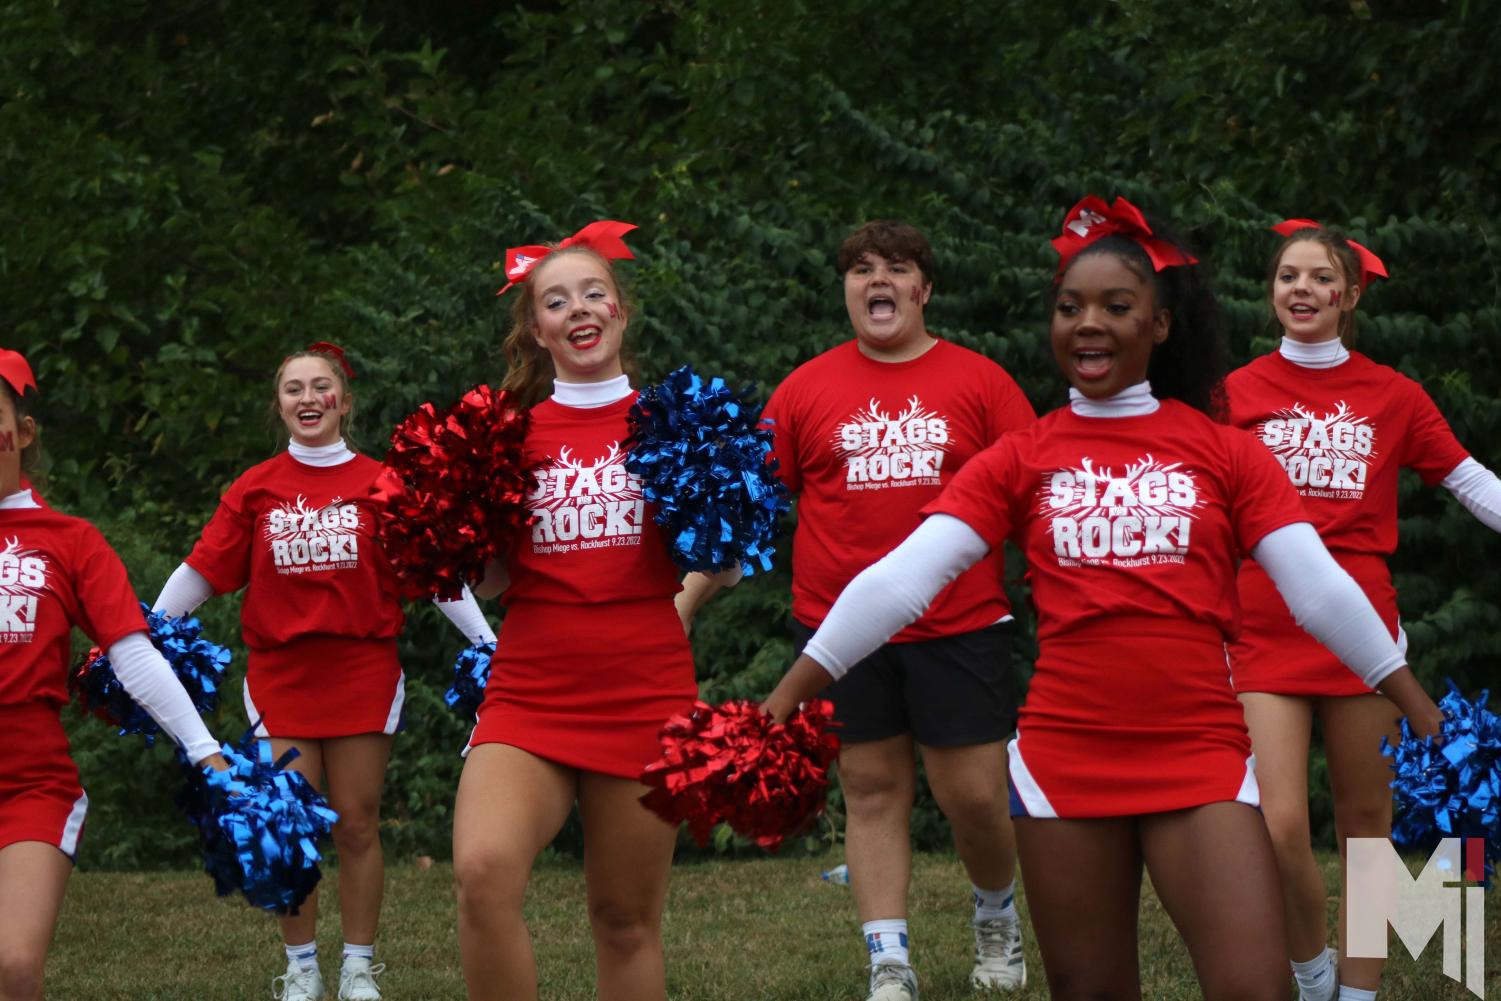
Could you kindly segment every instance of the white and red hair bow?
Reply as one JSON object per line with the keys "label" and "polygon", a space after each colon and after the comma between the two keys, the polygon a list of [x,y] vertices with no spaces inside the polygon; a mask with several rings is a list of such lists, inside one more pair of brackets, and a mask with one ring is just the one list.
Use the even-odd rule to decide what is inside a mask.
{"label": "white and red hair bow", "polygon": [[1110,206],[1096,196],[1090,195],[1081,200],[1066,215],[1060,236],[1052,240],[1051,244],[1060,256],[1058,271],[1060,275],[1079,252],[1105,236],[1118,234],[1138,244],[1146,253],[1156,272],[1170,266],[1194,264],[1197,260],[1169,241],[1154,235],[1141,210],[1119,195]]}
{"label": "white and red hair bow", "polygon": [[570,237],[563,240],[555,247],[532,245],[508,248],[505,254],[505,274],[509,282],[495,294],[500,296],[517,284],[524,283],[537,264],[551,253],[571,247],[585,247],[607,259],[635,259],[621,237],[638,228],[636,225],[612,220],[600,220],[587,225]]}

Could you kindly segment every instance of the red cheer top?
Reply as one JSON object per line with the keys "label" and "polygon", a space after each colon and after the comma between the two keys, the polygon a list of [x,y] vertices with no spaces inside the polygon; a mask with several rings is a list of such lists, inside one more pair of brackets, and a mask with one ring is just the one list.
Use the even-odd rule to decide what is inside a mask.
{"label": "red cheer top", "polygon": [[1007,537],[1016,540],[1026,556],[1042,642],[1088,624],[1118,616],[1163,618],[1208,625],[1227,637],[1236,633],[1238,619],[1234,585],[1236,562],[1270,531],[1308,518],[1281,469],[1248,434],[1217,424],[1179,401],[1165,400],[1155,414],[1091,419],[1061,408],[1028,429],[1010,434],[971,461],[940,498],[924,507],[923,514],[946,513],[963,519],[996,550]]}
{"label": "red cheer top", "polygon": [[626,415],[638,395],[634,392],[619,401],[596,408],[568,407],[549,399],[534,405],[525,448],[526,462],[537,469],[537,486],[526,501],[535,522],[519,537],[506,558],[511,581],[502,598],[507,605],[523,601],[575,604],[593,604],[669,597],[677,593],[681,574],[670,558],[667,545],[644,499],[640,479],[626,471],[624,443],[628,433]]}
{"label": "red cheer top", "polygon": [[[763,414],[773,431],[780,476],[798,498],[798,521],[793,543],[793,617],[810,627],[817,627],[851,578],[899,544],[920,523],[922,506],[932,502],[968,461],[1004,433],[1031,425],[1036,416],[1013,379],[995,361],[942,339],[915,360],[890,363],[867,358],[852,340],[821,354],[793,371],[776,389]],[[998,548],[942,591],[921,618],[892,638],[895,643],[961,634],[988,626],[1008,614],[1002,550]]]}
{"label": "red cheer top", "polygon": [[1316,369],[1299,366],[1274,351],[1233,372],[1226,380],[1231,425],[1248,430],[1274,455],[1299,493],[1314,525],[1331,551],[1390,556],[1397,544],[1397,489],[1399,469],[1412,468],[1429,486],[1439,483],[1470,454],[1461,446],[1430,397],[1417,382],[1356,352],[1334,368]]}
{"label": "red cheer top", "polygon": [[122,562],[95,527],[80,519],[45,508],[0,510],[0,707],[42,704],[56,709],[68,701],[66,682],[70,663],[72,626],[82,629],[97,646],[106,649],[129,634],[146,631],[146,623]]}
{"label": "red cheer top", "polygon": [[241,612],[244,640],[252,650],[270,650],[311,634],[365,640],[391,640],[398,635],[404,620],[393,575],[376,539],[378,512],[370,491],[381,464],[363,455],[332,467],[309,466],[283,453],[246,471],[230,487],[186,562],[222,594],[248,585]]}
{"label": "red cheer top", "polygon": [[[1399,469],[1412,468],[1430,485],[1443,481],[1468,455],[1426,392],[1414,381],[1357,353],[1333,368],[1315,369],[1293,363],[1278,352],[1258,358],[1227,377],[1231,424],[1249,431],[1280,462],[1330,552],[1360,585],[1395,638],[1398,634],[1398,602],[1385,561],[1398,542],[1397,502]],[[1268,575],[1250,559],[1241,567],[1238,585],[1246,626],[1229,650],[1237,690],[1284,694],[1341,696],[1363,694],[1371,690],[1295,624]]]}

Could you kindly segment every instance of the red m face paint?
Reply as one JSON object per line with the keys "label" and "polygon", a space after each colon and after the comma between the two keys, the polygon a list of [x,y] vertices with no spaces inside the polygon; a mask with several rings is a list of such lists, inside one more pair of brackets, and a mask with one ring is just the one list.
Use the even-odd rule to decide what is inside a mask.
{"label": "red m face paint", "polygon": [[1330,295],[1329,302],[1329,306],[1338,306],[1340,302],[1340,291],[1331,289],[1329,295]]}
{"label": "red m face paint", "polygon": [[606,302],[605,304],[610,318],[615,319],[619,317],[619,310],[616,303],[612,302]]}
{"label": "red m face paint", "polygon": [[911,302],[916,305],[921,305],[921,294],[920,289],[914,286],[909,290],[909,297]]}
{"label": "red m face paint", "polygon": [[0,432],[0,452],[9,452],[15,450],[14,432],[5,431],[7,432]]}
{"label": "red m face paint", "polygon": [[330,393],[325,393],[320,396],[320,400],[325,410],[335,410],[337,403],[337,399],[335,395]]}

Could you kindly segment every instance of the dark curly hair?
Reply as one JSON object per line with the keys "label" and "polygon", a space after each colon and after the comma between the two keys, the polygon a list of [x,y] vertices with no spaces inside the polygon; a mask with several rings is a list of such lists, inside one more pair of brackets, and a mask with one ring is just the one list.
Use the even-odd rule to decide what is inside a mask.
{"label": "dark curly hair", "polygon": [[[1102,238],[1081,250],[1055,278],[1049,297],[1050,308],[1054,305],[1062,279],[1081,258],[1109,253],[1153,288],[1156,305],[1171,312],[1168,338],[1153,349],[1147,375],[1156,398],[1178,400],[1218,420],[1223,418],[1226,408],[1223,383],[1229,369],[1229,354],[1221,308],[1202,264],[1170,266],[1156,271],[1146,251],[1135,241],[1115,233]],[[1187,251],[1182,242],[1164,230],[1155,219],[1148,219],[1154,234]]]}
{"label": "dark curly hair", "polygon": [[930,243],[920,231],[911,225],[895,220],[880,219],[867,222],[848,235],[837,250],[836,265],[841,279],[866,253],[873,253],[889,261],[907,261],[916,265],[922,274],[924,282],[933,284],[935,263]]}

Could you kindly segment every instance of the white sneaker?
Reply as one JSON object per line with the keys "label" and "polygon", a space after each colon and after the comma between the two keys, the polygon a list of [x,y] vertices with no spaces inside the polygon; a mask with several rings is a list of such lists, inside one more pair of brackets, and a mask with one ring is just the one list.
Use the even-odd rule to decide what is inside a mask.
{"label": "white sneaker", "polygon": [[344,958],[340,976],[338,1001],[380,1001],[381,995],[374,979],[385,971],[385,963],[372,965],[368,958],[351,956]]}
{"label": "white sneaker", "polygon": [[1008,919],[1000,918],[974,922],[975,946],[975,964],[970,978],[973,987],[985,989],[1017,990],[1026,985],[1026,972],[1022,944],[1020,917]]}
{"label": "white sneaker", "polygon": [[319,969],[315,967],[304,970],[299,967],[295,961],[289,961],[287,970],[284,974],[273,979],[272,986],[272,997],[281,1001],[316,1001],[324,996],[324,987]]}
{"label": "white sneaker", "polygon": [[918,989],[915,973],[911,966],[904,964],[884,963],[871,967],[869,990],[866,1001],[918,1001]]}

